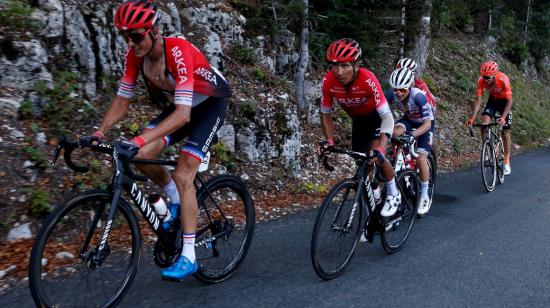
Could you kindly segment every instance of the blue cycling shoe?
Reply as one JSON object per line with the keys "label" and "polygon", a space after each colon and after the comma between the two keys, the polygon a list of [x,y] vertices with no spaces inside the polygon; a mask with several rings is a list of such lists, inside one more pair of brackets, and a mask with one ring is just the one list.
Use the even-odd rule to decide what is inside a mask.
{"label": "blue cycling shoe", "polygon": [[179,256],[176,262],[169,267],[161,270],[162,280],[171,280],[180,281],[190,275],[194,273],[198,270],[198,262],[193,263],[188,259],[184,256]]}
{"label": "blue cycling shoe", "polygon": [[167,207],[170,212],[171,218],[167,221],[162,223],[165,230],[170,230],[172,227],[173,223],[179,216],[179,214],[180,204],[176,203],[168,203]]}

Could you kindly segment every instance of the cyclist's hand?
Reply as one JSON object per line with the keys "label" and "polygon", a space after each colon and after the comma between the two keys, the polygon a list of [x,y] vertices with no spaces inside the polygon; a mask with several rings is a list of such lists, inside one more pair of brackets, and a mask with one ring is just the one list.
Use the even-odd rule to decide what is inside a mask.
{"label": "cyclist's hand", "polygon": [[84,147],[95,145],[99,145],[101,143],[105,140],[105,137],[103,133],[99,131],[97,131],[88,136],[81,137],[79,141],[79,144]]}
{"label": "cyclist's hand", "polygon": [[374,160],[377,164],[381,164],[384,163],[385,159],[386,152],[385,149],[379,146],[380,147],[378,147],[372,151],[372,155],[374,156]]}
{"label": "cyclist's hand", "polygon": [[498,120],[498,122],[501,126],[505,126],[506,124],[506,119],[504,117],[500,117]]}
{"label": "cyclist's hand", "polygon": [[472,126],[474,122],[475,118],[474,120],[474,117],[471,117],[466,123],[467,126]]}
{"label": "cyclist's hand", "polygon": [[406,138],[407,142],[410,144],[412,144],[414,142],[415,138],[414,136],[410,135],[405,135],[404,138]]}

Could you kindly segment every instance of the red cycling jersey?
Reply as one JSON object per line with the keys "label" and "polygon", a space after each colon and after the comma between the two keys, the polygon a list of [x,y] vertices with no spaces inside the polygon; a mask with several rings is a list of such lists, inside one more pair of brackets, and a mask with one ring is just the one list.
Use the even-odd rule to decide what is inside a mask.
{"label": "red cycling jersey", "polygon": [[381,115],[390,111],[389,107],[378,80],[372,72],[364,68],[359,68],[356,79],[350,85],[346,86],[342,85],[337,79],[334,73],[331,70],[324,75],[322,86],[321,113],[328,113],[332,112],[333,103],[336,102],[352,117],[364,117],[369,115],[376,111]]}
{"label": "red cycling jersey", "polygon": [[[196,93],[204,96],[223,97],[227,97],[231,95],[227,82],[219,72],[209,64],[205,57],[194,45],[182,38],[172,38],[164,37],[164,42],[166,66],[166,73],[169,78],[171,87],[168,91],[173,92],[175,104],[181,104],[191,106],[193,105],[193,94]],[[133,96],[139,72],[143,65],[144,58],[138,58],[135,53],[132,47],[129,47],[126,54],[124,73],[119,85],[117,95],[129,98]],[[148,82],[149,87],[154,86],[151,82]]]}
{"label": "red cycling jersey", "polygon": [[415,87],[421,90],[425,95],[428,103],[432,108],[435,117],[436,105],[436,101],[435,96],[432,95],[425,82],[421,79],[417,78],[418,79],[415,79]]}
{"label": "red cycling jersey", "polygon": [[476,96],[478,97],[482,96],[485,89],[489,91],[489,95],[497,99],[512,99],[512,92],[510,83],[508,78],[505,74],[501,72],[497,72],[494,79],[495,79],[492,85],[490,85],[480,76],[477,83],[477,89]]}

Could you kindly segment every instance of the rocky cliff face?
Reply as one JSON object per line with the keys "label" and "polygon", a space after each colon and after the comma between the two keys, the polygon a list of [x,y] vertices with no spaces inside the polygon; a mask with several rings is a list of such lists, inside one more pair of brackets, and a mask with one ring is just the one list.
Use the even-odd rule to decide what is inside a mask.
{"label": "rocky cliff face", "polygon": [[[112,21],[115,3],[108,1],[39,0],[34,2],[35,6],[31,18],[35,26],[32,31],[25,33],[0,34],[1,47],[0,60],[0,82],[2,87],[11,89],[10,104],[19,104],[26,100],[40,106],[40,97],[34,92],[38,81],[49,87],[54,86],[54,71],[69,71],[75,73],[81,84],[77,94],[81,97],[90,99],[97,98],[105,86],[104,79],[108,77],[118,79],[123,68],[123,60],[126,46],[123,40],[117,33]],[[226,71],[224,52],[234,44],[253,47],[261,63],[274,73],[285,74],[297,57],[294,51],[294,36],[291,32],[277,50],[265,50],[262,37],[246,40],[244,31],[246,19],[230,6],[221,1],[199,1],[192,5],[183,5],[181,1],[162,3],[159,26],[164,35],[182,36],[196,44],[208,57],[212,65],[219,69],[231,81],[231,72]],[[238,103],[244,99],[265,112],[258,112],[251,122],[258,124],[244,127],[236,127],[230,118],[226,124],[235,133],[223,136],[227,142],[232,144],[235,151],[242,153],[251,161],[277,159],[296,172],[300,169],[299,162],[301,128],[296,109],[288,94],[275,94],[263,99],[233,97],[232,101]],[[275,138],[269,125],[275,119],[285,119],[278,124],[284,126],[284,138]],[[268,99],[284,109],[260,106],[261,102]],[[240,86],[234,82],[233,87]]]}

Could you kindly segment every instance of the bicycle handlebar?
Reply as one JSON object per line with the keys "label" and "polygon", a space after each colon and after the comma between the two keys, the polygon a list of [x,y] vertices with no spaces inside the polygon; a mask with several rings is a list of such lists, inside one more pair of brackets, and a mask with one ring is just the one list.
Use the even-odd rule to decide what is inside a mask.
{"label": "bicycle handlebar", "polygon": [[147,181],[149,177],[135,174],[130,166],[131,161],[138,163],[141,161],[132,159],[129,151],[122,148],[119,141],[115,141],[112,146],[108,144],[88,145],[83,145],[78,141],[70,141],[66,136],[60,136],[58,145],[54,151],[54,158],[53,156],[52,167],[56,162],[62,149],[64,150],[63,156],[65,161],[70,168],[75,171],[84,173],[89,171],[89,167],[76,165],[72,160],[72,153],[75,149],[89,147],[92,151],[101,153],[108,154],[115,159],[115,152],[117,154],[116,159],[120,161],[123,165],[123,167],[127,176],[137,181]]}
{"label": "bicycle handlebar", "polygon": [[409,142],[408,135],[399,135],[401,136],[392,137],[392,140],[397,142],[401,144],[404,144],[409,145],[409,150],[411,155],[415,158],[419,157],[418,156],[418,152],[417,154],[415,147],[416,143],[416,138],[411,142]]}
{"label": "bicycle handlebar", "polygon": [[469,126],[468,126],[470,133],[471,137],[475,137],[472,127],[487,127],[498,126],[496,125],[501,126],[501,124],[495,121],[487,124],[483,124],[479,123],[473,124]]}
{"label": "bicycle handlebar", "polygon": [[335,153],[344,154],[349,156],[355,159],[364,160],[368,160],[376,157],[375,156],[366,153],[351,151],[346,149],[330,146],[325,148],[323,147],[320,148],[322,161],[324,168],[332,172],[336,169],[328,162],[328,156],[324,153]]}

